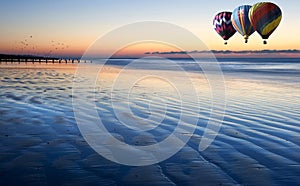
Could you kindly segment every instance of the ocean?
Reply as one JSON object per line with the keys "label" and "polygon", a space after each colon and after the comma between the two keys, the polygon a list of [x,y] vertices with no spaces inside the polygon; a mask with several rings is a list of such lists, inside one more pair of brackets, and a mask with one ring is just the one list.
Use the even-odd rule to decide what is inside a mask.
{"label": "ocean", "polygon": [[[192,60],[188,59],[170,59],[170,63],[163,59],[112,59],[107,62],[97,76],[90,79],[89,69],[96,69],[104,63],[94,60],[92,64],[77,65],[71,64],[0,64],[0,185],[124,185],[128,184],[147,185],[298,185],[300,180],[300,59],[292,58],[257,58],[253,59],[231,58],[217,59],[217,63],[207,59]],[[188,141],[176,150],[180,143],[174,143],[165,148],[161,148],[159,153],[163,154],[172,149],[176,151],[166,158],[159,159],[156,163],[139,167],[139,162],[146,163],[152,161],[151,157],[140,160],[126,154],[114,154],[109,151],[105,154],[99,155],[82,132],[86,126],[91,126],[100,118],[107,131],[118,141],[131,145],[146,147],[166,140],[180,124],[183,116],[184,123],[178,134]],[[211,131],[207,130],[214,106],[219,107],[216,115],[220,126]],[[199,145],[206,132],[215,137],[205,150],[199,150]],[[99,143],[105,145],[110,151],[115,145],[110,141],[100,141],[104,138],[99,136]],[[117,162],[104,158],[108,154],[117,157]],[[128,160],[130,165],[119,163]],[[81,77],[80,71],[89,75]],[[214,98],[213,88],[217,90]],[[216,68],[210,68],[213,62]],[[77,66],[82,69],[76,71]],[[77,125],[82,120],[83,124]]]}

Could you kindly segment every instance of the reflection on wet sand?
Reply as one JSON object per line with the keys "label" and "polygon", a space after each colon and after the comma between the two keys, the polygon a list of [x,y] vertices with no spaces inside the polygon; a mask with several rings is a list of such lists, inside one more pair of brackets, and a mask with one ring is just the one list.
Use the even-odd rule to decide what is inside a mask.
{"label": "reflection on wet sand", "polygon": [[[116,184],[142,184],[155,185],[196,184],[224,185],[241,184],[249,185],[294,184],[299,183],[300,163],[299,87],[271,81],[267,82],[226,75],[227,110],[220,133],[208,149],[204,151],[198,151],[198,146],[210,113],[210,106],[211,94],[209,84],[202,74],[190,73],[198,94],[201,105],[199,122],[194,134],[182,134],[191,135],[191,139],[186,146],[171,158],[158,164],[144,167],[134,167],[124,166],[108,161],[91,149],[82,137],[77,127],[72,106],[72,86],[74,75],[77,65],[29,64],[21,66],[7,65],[2,64],[0,68],[0,178],[0,185],[41,184],[63,185],[78,184],[84,185],[91,184],[107,185]],[[98,112],[107,128],[118,140],[137,145],[146,145],[155,143],[164,139],[173,131],[180,114],[180,102],[175,90],[159,78],[149,78],[136,83],[132,90],[130,101],[130,106],[134,114],[142,118],[147,118],[150,111],[160,111],[168,107],[163,124],[154,130],[138,133],[123,125],[115,117],[110,101],[128,102],[121,90],[117,90],[118,100],[111,100],[111,86],[120,72],[120,68],[113,66],[105,66],[99,74],[96,89],[95,99]],[[125,77],[130,78],[130,73],[147,73],[147,70],[130,69]],[[195,106],[192,102],[186,112],[194,114]],[[166,72],[173,76],[182,76],[177,72]],[[159,118],[161,113],[155,113]]]}

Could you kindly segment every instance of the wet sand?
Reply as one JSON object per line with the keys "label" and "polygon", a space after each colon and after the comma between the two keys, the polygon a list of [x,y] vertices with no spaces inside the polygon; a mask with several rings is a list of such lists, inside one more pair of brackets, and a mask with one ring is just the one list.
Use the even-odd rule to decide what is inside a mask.
{"label": "wet sand", "polygon": [[[94,151],[87,143],[81,135],[75,121],[72,103],[72,89],[74,74],[77,65],[55,65],[51,64],[19,66],[0,64],[0,185],[88,185],[124,185],[128,184],[143,185],[259,185],[297,185],[300,181],[300,115],[299,111],[300,103],[299,86],[273,81],[261,81],[257,79],[240,78],[236,76],[225,75],[227,100],[227,108],[222,127],[216,139],[205,151],[198,151],[198,146],[207,121],[210,115],[210,93],[209,84],[201,73],[191,73],[192,80],[198,86],[197,90],[201,104],[200,119],[195,132],[186,146],[169,159],[155,165],[140,167],[123,166],[105,159]],[[173,131],[180,112],[178,97],[174,96],[172,87],[166,88],[165,84],[154,79],[137,83],[132,92],[133,98],[131,107],[135,114],[141,117],[147,117],[150,104],[158,109],[163,109],[162,99],[170,106],[164,124],[154,132],[135,133],[124,126],[114,117],[109,88],[120,71],[120,67],[112,66],[106,66],[101,73],[97,83],[96,107],[103,122],[111,133],[119,139],[131,144],[142,145],[152,144],[162,140]],[[145,69],[131,69],[130,73],[148,73]],[[120,90],[120,97],[118,101],[122,102],[123,94]],[[191,103],[190,107],[191,115],[195,106]],[[170,72],[177,76],[179,72]]]}

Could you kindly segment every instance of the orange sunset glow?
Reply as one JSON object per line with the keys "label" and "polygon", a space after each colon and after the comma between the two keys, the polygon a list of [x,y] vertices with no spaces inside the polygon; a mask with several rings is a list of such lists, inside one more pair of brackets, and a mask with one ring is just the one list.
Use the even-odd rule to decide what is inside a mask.
{"label": "orange sunset glow", "polygon": [[[228,50],[232,51],[249,50],[282,50],[299,49],[300,38],[294,31],[298,29],[297,20],[297,8],[300,4],[295,1],[287,3],[282,0],[276,0],[274,3],[278,4],[283,10],[283,18],[279,26],[272,35],[269,40],[268,45],[263,45],[261,37],[255,32],[249,39],[249,44],[244,44],[242,36],[237,33],[228,41],[228,45],[223,45],[223,39],[214,31],[212,23],[213,16],[220,10],[229,10],[238,5],[239,2],[230,1],[225,3],[220,1],[218,2],[219,6],[213,6],[214,2],[205,4],[195,1],[193,7],[188,4],[180,3],[176,7],[165,3],[160,4],[160,6],[153,6],[149,5],[152,9],[147,11],[144,5],[138,3],[133,6],[128,6],[126,9],[120,8],[127,5],[122,3],[118,4],[110,3],[98,5],[96,4],[87,5],[82,2],[73,3],[65,1],[46,4],[42,6],[38,4],[21,3],[19,8],[24,7],[28,11],[21,13],[15,13],[8,11],[11,7],[17,5],[6,2],[1,5],[0,17],[5,18],[1,20],[1,25],[6,25],[0,29],[1,38],[0,49],[0,53],[9,54],[16,54],[50,56],[74,56],[79,57],[100,37],[114,29],[126,24],[132,23],[145,20],[158,20],[164,22],[168,22],[175,24],[188,30],[204,42],[210,50]],[[137,45],[130,48],[119,53],[120,56],[140,56],[147,52],[154,52],[156,51],[165,52],[172,49],[165,46],[164,45]],[[299,53],[295,54],[280,54],[280,56],[295,57],[299,57]],[[201,50],[190,45],[190,50]],[[108,12],[109,7],[119,11]],[[108,45],[107,51],[98,51],[104,53],[111,52]],[[252,5],[255,1],[246,2]],[[80,12],[78,15],[72,12]],[[112,46],[115,41],[111,40]],[[55,12],[51,11],[55,8]]]}

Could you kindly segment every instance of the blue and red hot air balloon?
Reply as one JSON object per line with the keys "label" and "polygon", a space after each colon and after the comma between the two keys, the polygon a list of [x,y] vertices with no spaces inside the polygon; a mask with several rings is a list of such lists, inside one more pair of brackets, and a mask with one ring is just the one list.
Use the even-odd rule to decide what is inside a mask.
{"label": "blue and red hot air balloon", "polygon": [[241,6],[240,6],[235,9],[234,10],[232,14],[232,19],[231,17],[232,24],[236,31],[240,33],[244,38],[246,44],[248,41],[249,36],[255,32],[255,31],[249,19],[249,18],[248,14],[251,7],[250,5],[243,5]]}
{"label": "blue and red hot air balloon", "polygon": [[219,35],[225,40],[225,45],[227,44],[227,40],[231,37],[236,33],[236,31],[233,26],[231,22],[231,17],[232,13],[230,12],[219,12],[215,17],[213,21],[214,28]]}

